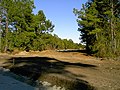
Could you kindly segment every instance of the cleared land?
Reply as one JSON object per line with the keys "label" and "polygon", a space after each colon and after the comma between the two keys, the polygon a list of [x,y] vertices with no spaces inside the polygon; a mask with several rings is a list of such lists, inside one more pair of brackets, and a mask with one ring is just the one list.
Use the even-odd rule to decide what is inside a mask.
{"label": "cleared land", "polygon": [[80,88],[83,90],[83,88],[87,89],[91,86],[95,87],[95,89],[100,90],[120,90],[120,61],[101,60],[91,56],[86,56],[86,54],[82,52],[59,52],[47,50],[48,51],[36,52],[20,52],[13,55],[1,54],[0,61],[1,65],[5,67],[5,68],[9,68],[14,73],[26,76],[32,79],[33,80],[38,80],[47,81],[53,84],[55,84],[62,87],[67,87],[69,90],[75,88],[76,90],[80,90],[81,89],[77,89]]}

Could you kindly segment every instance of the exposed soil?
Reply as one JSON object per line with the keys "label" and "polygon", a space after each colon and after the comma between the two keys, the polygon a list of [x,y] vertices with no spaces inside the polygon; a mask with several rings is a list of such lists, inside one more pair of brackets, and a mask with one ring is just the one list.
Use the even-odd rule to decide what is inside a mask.
{"label": "exposed soil", "polygon": [[[71,85],[77,85],[75,84],[79,83],[84,86],[82,87],[75,87],[73,88],[77,88],[73,90],[85,90],[82,88],[87,88],[90,86],[88,85],[95,87],[95,89],[100,90],[120,90],[120,61],[106,60],[101,60],[97,58],[91,56],[87,56],[85,53],[77,52],[59,52],[47,50],[48,51],[36,52],[21,52],[13,55],[1,54],[0,61],[1,65],[2,65],[7,68],[10,68],[11,71],[17,74],[20,74],[29,77],[34,80],[45,80],[51,83],[59,85],[64,87],[67,86],[70,88],[68,89],[71,90],[70,87],[72,88],[74,86],[70,86],[70,84],[66,84],[72,82],[73,82]],[[64,81],[67,80],[68,82]]]}

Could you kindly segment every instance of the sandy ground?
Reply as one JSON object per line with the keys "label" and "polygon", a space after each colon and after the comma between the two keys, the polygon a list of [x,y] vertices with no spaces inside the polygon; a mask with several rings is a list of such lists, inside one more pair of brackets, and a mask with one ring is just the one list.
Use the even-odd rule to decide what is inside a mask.
{"label": "sandy ground", "polygon": [[[95,87],[97,87],[98,90],[120,90],[120,61],[116,61],[104,60],[101,61],[100,59],[90,56],[86,56],[85,53],[71,52],[63,52],[65,53],[59,52],[60,53],[53,52],[53,53],[49,51],[43,51],[41,54],[41,55],[59,59],[59,60],[68,62],[73,63],[77,63],[86,64],[86,66],[80,67],[75,66],[69,67],[71,66],[66,66],[65,70],[69,71],[70,72],[75,75],[75,77],[89,82],[89,83]],[[87,67],[87,65],[92,65],[96,67]]]}
{"label": "sandy ground", "polygon": [[[67,76],[74,78],[75,78],[89,82],[92,86],[96,87],[97,90],[120,90],[120,61],[101,60],[97,58],[90,56],[86,56],[86,54],[85,53],[75,52],[59,52],[47,50],[48,51],[36,52],[21,52],[14,55],[10,55],[10,57],[47,57],[56,59],[57,60],[52,60],[49,62],[58,62],[58,59],[60,63],[57,63],[58,67],[62,62],[62,65],[64,61],[64,68],[61,69],[65,71],[66,71]],[[0,78],[5,76],[3,76],[1,74]],[[8,58],[6,57],[0,57],[3,58]],[[2,63],[2,58],[1,61]],[[12,88],[11,90],[13,90]],[[30,88],[29,90],[31,90]]]}

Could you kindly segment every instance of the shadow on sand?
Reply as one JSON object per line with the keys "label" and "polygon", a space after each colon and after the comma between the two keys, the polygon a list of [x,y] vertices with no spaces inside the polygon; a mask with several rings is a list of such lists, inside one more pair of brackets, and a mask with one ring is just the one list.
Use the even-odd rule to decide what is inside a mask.
{"label": "shadow on sand", "polygon": [[83,53],[87,53],[87,51],[85,50],[73,49],[64,49],[62,50],[56,50],[59,52],[78,52]]}
{"label": "shadow on sand", "polygon": [[[54,58],[44,57],[12,57],[12,58],[8,60],[9,62],[7,63],[14,63],[14,64],[11,68],[10,66],[10,71],[11,71],[17,74],[29,77],[30,79],[34,80],[34,81],[39,79],[40,80],[44,80],[56,85],[61,86],[67,88],[67,90],[92,90],[94,89],[93,86],[89,85],[90,84],[86,81],[82,80],[76,78],[76,75],[66,70],[65,71],[65,67],[70,66],[68,67],[89,68],[93,68],[97,67],[94,65],[79,63],[73,63],[61,61]],[[87,76],[81,75],[78,76],[81,77],[85,77]]]}

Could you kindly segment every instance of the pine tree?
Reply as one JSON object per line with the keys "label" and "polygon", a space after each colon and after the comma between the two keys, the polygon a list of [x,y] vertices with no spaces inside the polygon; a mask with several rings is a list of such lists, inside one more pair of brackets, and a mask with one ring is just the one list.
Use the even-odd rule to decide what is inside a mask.
{"label": "pine tree", "polygon": [[102,57],[113,57],[111,58],[117,57],[120,51],[120,46],[119,42],[120,38],[118,34],[120,33],[119,24],[120,26],[120,1],[118,0],[99,0],[91,0],[85,4],[80,11],[76,9],[74,9],[74,13],[78,16],[78,20],[77,21],[80,28],[79,29],[80,33],[81,31],[81,38],[86,44],[86,48],[89,53],[94,52],[97,56]]}
{"label": "pine tree", "polygon": [[98,13],[98,12],[95,7],[96,7],[96,3],[92,3],[90,7],[88,2],[87,4],[86,2],[85,6],[84,4],[82,8],[79,12],[77,9],[74,9],[74,13],[78,15],[78,17],[77,21],[80,28],[78,29],[81,33],[81,37],[82,41],[86,44],[86,49],[88,53],[91,53],[92,49],[92,47],[95,43],[95,42],[98,38],[98,33],[101,32],[102,28],[99,27],[100,20],[101,19],[97,17]]}

